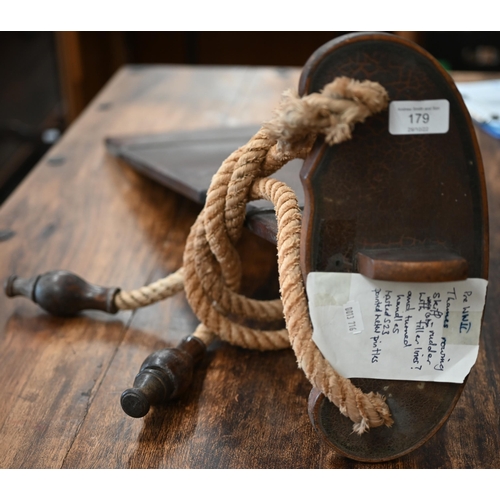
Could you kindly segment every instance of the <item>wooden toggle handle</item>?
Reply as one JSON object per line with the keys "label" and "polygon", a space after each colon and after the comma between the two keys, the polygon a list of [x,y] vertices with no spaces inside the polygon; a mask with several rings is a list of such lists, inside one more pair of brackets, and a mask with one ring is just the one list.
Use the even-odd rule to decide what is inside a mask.
{"label": "wooden toggle handle", "polygon": [[206,345],[200,338],[191,335],[182,340],[176,348],[170,348],[157,351],[148,356],[142,365],[134,381],[133,387],[124,391],[121,397],[121,405],[125,413],[130,416],[136,418],[144,417],[149,411],[151,407],[168,401],[183,393],[189,386],[192,381],[194,366],[202,360],[206,353]]}
{"label": "wooden toggle handle", "polygon": [[51,314],[59,316],[72,316],[83,310],[90,309],[100,310],[110,313],[116,313],[118,309],[114,302],[114,296],[119,292],[119,288],[106,288],[88,283],[78,276],[67,271],[58,270],[49,272],[32,278],[21,278],[13,275],[8,278],[5,284],[5,292],[8,297],[24,296],[30,299]]}
{"label": "wooden toggle handle", "polygon": [[468,276],[468,264],[465,259],[442,248],[429,248],[412,247],[396,249],[371,249],[358,252],[357,257],[357,264],[358,272],[368,278],[379,280],[402,282],[441,282],[465,280]]}

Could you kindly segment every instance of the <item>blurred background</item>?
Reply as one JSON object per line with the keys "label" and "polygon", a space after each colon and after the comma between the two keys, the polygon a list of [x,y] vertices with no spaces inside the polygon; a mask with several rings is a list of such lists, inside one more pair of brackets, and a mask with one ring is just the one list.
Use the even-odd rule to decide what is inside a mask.
{"label": "blurred background", "polygon": [[[24,177],[119,68],[126,64],[170,64],[302,66],[314,50],[331,39],[348,32],[76,32],[0,32],[0,205],[4,201]],[[394,32],[418,43],[433,55],[449,70],[500,71],[500,32],[413,32]]]}

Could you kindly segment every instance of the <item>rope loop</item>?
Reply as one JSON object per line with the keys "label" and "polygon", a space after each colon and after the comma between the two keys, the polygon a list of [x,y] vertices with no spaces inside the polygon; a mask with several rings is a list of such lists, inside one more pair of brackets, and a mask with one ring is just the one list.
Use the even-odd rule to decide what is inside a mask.
{"label": "rope loop", "polygon": [[[361,82],[340,76],[320,91],[303,97],[288,91],[272,119],[264,125],[250,141],[227,158],[213,177],[204,207],[190,231],[185,248],[182,268],[172,276],[134,292],[120,292],[115,300],[119,308],[148,305],[153,295],[159,300],[175,293],[183,286],[189,303],[201,323],[197,331],[207,339],[212,333],[234,345],[259,350],[283,349],[291,346],[296,356],[298,364],[314,387],[318,388],[354,422],[354,432],[361,434],[372,427],[392,424],[390,413],[382,395],[372,393],[365,394],[348,380],[338,374],[323,356],[312,340],[312,329],[300,266],[300,246],[301,214],[294,191],[283,183],[268,177],[292,159],[306,157],[319,133],[330,146],[350,139],[355,125],[388,107],[388,94],[380,84],[368,81]],[[235,245],[241,236],[247,201],[264,198],[274,204],[278,225],[277,244],[281,300],[261,301],[247,298],[238,293],[241,277],[241,264]],[[285,316],[286,329],[265,328],[265,324],[272,325]],[[261,330],[247,325],[257,320],[263,326]]]}

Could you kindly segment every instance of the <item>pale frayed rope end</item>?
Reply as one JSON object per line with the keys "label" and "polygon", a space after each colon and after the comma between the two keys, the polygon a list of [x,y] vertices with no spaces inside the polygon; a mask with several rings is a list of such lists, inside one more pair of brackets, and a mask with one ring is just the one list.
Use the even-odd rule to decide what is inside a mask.
{"label": "pale frayed rope end", "polygon": [[362,104],[368,108],[371,114],[377,113],[387,108],[389,100],[388,92],[377,82],[366,80],[362,82],[346,77],[339,77],[329,84],[326,85],[321,92],[322,95],[332,98],[341,99],[349,99]]}
{"label": "pale frayed rope end", "polygon": [[274,118],[268,122],[264,123],[263,128],[270,138],[277,141],[278,149],[285,152],[311,146],[317,134],[325,134],[325,141],[330,145],[337,144],[350,139],[355,124],[363,122],[366,118],[387,108],[389,100],[387,92],[380,84],[366,80],[362,82],[345,77],[339,77],[322,89],[320,93],[313,93],[299,98],[297,92],[289,90],[284,93],[282,102],[275,112]]}
{"label": "pale frayed rope end", "polygon": [[362,418],[360,422],[354,424],[353,427],[353,432],[359,435],[361,435],[369,431],[370,427],[368,421],[364,418]]}

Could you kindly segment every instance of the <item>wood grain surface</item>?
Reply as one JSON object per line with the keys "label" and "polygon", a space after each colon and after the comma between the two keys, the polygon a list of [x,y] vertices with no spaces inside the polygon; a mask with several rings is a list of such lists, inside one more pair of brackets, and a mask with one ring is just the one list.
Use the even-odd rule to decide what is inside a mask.
{"label": "wood grain surface", "polygon": [[[134,312],[121,312],[113,317],[97,311],[69,319],[53,318],[25,299],[8,299],[0,293],[0,468],[496,468],[500,466],[500,427],[498,408],[500,373],[499,307],[500,251],[500,142],[479,133],[489,196],[491,239],[490,284],[479,357],[459,402],[446,425],[423,447],[397,461],[367,466],[338,456],[320,443],[309,421],[306,405],[310,387],[290,350],[263,353],[244,350],[219,342],[210,346],[208,359],[196,373],[192,390],[171,405],[153,410],[145,419],[132,419],[122,412],[119,402],[121,392],[130,386],[143,360],[154,350],[175,345],[198,324],[183,295]],[[200,206],[144,178],[128,166],[105,153],[104,138],[112,135],[157,133],[200,128],[251,124],[269,119],[283,89],[297,87],[299,70],[291,68],[142,66],[122,68],[0,210],[0,276],[28,276],[54,269],[68,269],[102,286],[137,287],[174,271],[180,266],[186,237]],[[278,292],[274,245],[247,232],[240,245],[245,271],[243,290],[255,297],[275,297]]]}

